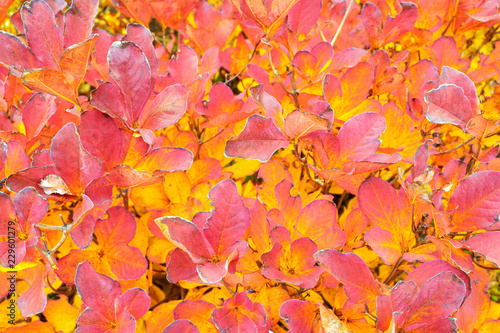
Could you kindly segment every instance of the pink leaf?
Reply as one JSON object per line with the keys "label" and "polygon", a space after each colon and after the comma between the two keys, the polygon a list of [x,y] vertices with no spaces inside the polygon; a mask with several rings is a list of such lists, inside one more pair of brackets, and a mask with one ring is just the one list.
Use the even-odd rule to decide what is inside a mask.
{"label": "pink leaf", "polygon": [[335,250],[328,249],[317,252],[314,256],[319,263],[324,266],[327,271],[344,284],[345,291],[350,300],[354,302],[367,302],[375,299],[377,295],[381,293],[378,288],[378,284],[363,259],[353,253],[342,253]]}
{"label": "pink leaf", "polygon": [[49,6],[43,0],[35,0],[24,4],[21,9],[21,15],[23,20],[25,32],[27,36],[28,44],[34,54],[43,62],[44,66],[55,70],[59,70],[59,61],[63,52],[63,47],[61,38],[61,34],[55,22],[54,14]]}
{"label": "pink leaf", "polygon": [[30,69],[39,68],[43,67],[42,63],[25,44],[23,44],[19,38],[11,34],[4,31],[0,31],[0,42],[3,47],[3,52],[0,53],[0,63],[6,66],[13,75],[20,77],[22,73]]}
{"label": "pink leaf", "polygon": [[81,194],[89,183],[100,176],[101,172],[101,164],[96,158],[83,149],[79,136],[76,132],[76,128],[74,123],[68,123],[53,137],[51,148],[51,156],[58,173],[66,183],[72,194]]}
{"label": "pink leaf", "polygon": [[271,118],[265,118],[259,115],[254,115],[247,119],[247,123],[243,131],[236,137],[232,138],[227,142],[225,152],[228,157],[239,157],[256,159],[262,162],[266,162],[274,153],[278,148],[286,148],[289,144],[289,140],[276,126]]}
{"label": "pink leaf", "polygon": [[249,210],[245,205],[241,196],[239,195],[237,186],[233,181],[228,179],[219,183],[210,190],[209,197],[212,201],[213,206],[212,215],[207,221],[207,226],[204,230],[204,236],[211,245],[216,254],[222,254],[225,250],[236,242],[239,238],[243,236],[249,225],[251,218]]}
{"label": "pink leaf", "polygon": [[385,118],[376,113],[363,113],[350,119],[343,125],[338,134],[338,137],[340,141],[341,153],[344,159],[351,161],[357,161],[362,160],[377,152],[381,142],[379,139],[380,135],[385,131],[386,125]]}
{"label": "pink leaf", "polygon": [[482,229],[499,221],[500,209],[500,172],[494,171],[481,171],[473,174],[464,179],[457,187],[449,200],[448,209],[453,212],[453,217],[452,221],[455,227],[455,231],[461,232]]}
{"label": "pink leaf", "polygon": [[151,300],[147,293],[143,289],[139,288],[133,288],[128,290],[116,299],[116,306],[121,307],[133,316],[136,320],[146,314],[150,306]]}
{"label": "pink leaf", "polygon": [[186,319],[180,319],[173,322],[165,328],[162,332],[163,333],[200,333],[197,327],[188,320]]}
{"label": "pink leaf", "polygon": [[185,86],[176,84],[168,87],[156,96],[147,112],[143,112],[138,120],[142,128],[147,129],[156,130],[165,128],[174,124],[180,119],[187,109],[188,90]]}
{"label": "pink leaf", "polygon": [[500,231],[490,231],[475,235],[474,235],[463,244],[473,251],[478,253],[484,256],[487,260],[492,262],[500,266],[500,250],[498,246],[500,239]]}
{"label": "pink leaf", "polygon": [[73,0],[70,8],[66,11],[64,19],[64,47],[67,48],[84,40],[88,39],[92,31],[94,24],[94,19],[98,11],[99,1],[97,0]]}
{"label": "pink leaf", "polygon": [[151,84],[151,71],[146,57],[142,50],[133,42],[114,42],[111,46],[108,55],[108,61],[110,70],[110,74],[119,88],[125,99],[125,104],[132,114],[134,119],[138,119],[149,96],[149,92]]}
{"label": "pink leaf", "polygon": [[476,114],[471,107],[470,102],[464,94],[463,89],[453,84],[444,84],[435,89],[431,90],[425,97],[425,100],[428,106],[426,117],[430,122],[441,124],[448,123],[455,125],[465,130],[469,120]]}
{"label": "pink leaf", "polygon": [[27,139],[30,140],[38,135],[51,116],[56,112],[55,96],[37,93],[30,98],[26,104],[23,109],[22,119],[25,126]]}
{"label": "pink leaf", "polygon": [[115,306],[115,299],[121,295],[121,287],[118,282],[105,275],[97,273],[93,270],[88,261],[84,261],[86,262],[79,264],[76,272],[75,281],[76,287],[80,297],[85,304],[91,309],[95,311],[100,315],[110,321],[114,320]]}
{"label": "pink leaf", "polygon": [[473,113],[475,114],[479,113],[478,98],[475,85],[472,81],[466,74],[459,71],[451,67],[447,66],[443,66],[441,70],[441,74],[438,82],[439,86],[446,84],[452,84],[462,88],[464,94],[469,101]]}

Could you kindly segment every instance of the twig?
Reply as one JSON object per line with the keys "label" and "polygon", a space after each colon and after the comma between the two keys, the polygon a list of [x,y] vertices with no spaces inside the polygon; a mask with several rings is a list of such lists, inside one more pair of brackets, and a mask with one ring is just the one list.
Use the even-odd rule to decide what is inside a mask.
{"label": "twig", "polygon": [[39,228],[50,230],[64,231],[66,227],[64,226],[58,226],[50,225],[39,223],[38,223],[35,225]]}
{"label": "twig", "polygon": [[40,245],[35,245],[35,248],[39,250],[48,260],[50,262],[51,266],[53,269],[57,268],[57,264],[56,266],[54,259],[51,254],[46,251],[39,246]]}
{"label": "twig", "polygon": [[445,36],[445,35],[447,31],[450,27],[456,16],[457,15],[453,15],[448,24],[443,32],[441,36]]}
{"label": "twig", "polygon": [[296,85],[293,71],[290,71],[289,74],[291,78],[292,92],[292,94],[296,108],[299,109],[300,109],[300,105],[298,99],[298,92],[296,88]]}
{"label": "twig", "polygon": [[333,38],[331,42],[331,46],[333,47],[337,39],[344,24],[351,9],[355,1],[353,0],[351,0],[349,4],[342,20],[338,28],[336,33]]}
{"label": "twig", "polygon": [[294,95],[292,91],[288,90],[285,86],[279,73],[275,67],[273,62],[272,59],[271,54],[272,46],[269,41],[268,46],[268,59],[273,73],[278,81],[278,82],[284,91],[288,94],[292,96]]}
{"label": "twig", "polygon": [[385,280],[383,283],[385,284],[389,284],[393,278],[396,271],[402,262],[403,260],[403,256],[401,256],[396,263],[393,268],[389,275]]}
{"label": "twig", "polygon": [[224,280],[221,280],[222,285],[225,287],[232,296],[235,296],[236,294],[229,286]]}
{"label": "twig", "polygon": [[200,146],[208,142],[216,137],[222,133],[226,128],[223,129],[216,134],[210,138],[202,142],[199,142],[199,144]]}
{"label": "twig", "polygon": [[473,261],[477,266],[487,270],[500,270],[500,268],[498,267],[491,267],[483,265],[478,262],[477,262],[475,258],[473,258]]}
{"label": "twig", "polygon": [[47,253],[52,254],[58,250],[64,243],[68,235],[68,231],[66,230],[67,231],[63,231],[63,234],[59,242]]}
{"label": "twig", "polygon": [[228,79],[224,82],[226,85],[230,82],[239,77],[247,67],[255,55],[257,50],[257,47],[260,45],[262,38],[266,37],[264,35],[256,44],[245,66],[235,75]]}
{"label": "twig", "polygon": [[474,56],[478,56],[476,55],[479,54],[481,49],[489,42],[491,41],[497,32],[500,27],[500,25],[496,25],[493,29],[493,26],[485,35],[483,41],[479,47],[478,47],[474,53]]}
{"label": "twig", "polygon": [[59,214],[63,224],[63,226],[57,226],[41,224],[40,223],[36,224],[37,227],[49,230],[52,230],[61,231],[63,234],[61,238],[57,244],[50,250],[48,250],[47,245],[44,239],[44,243],[46,248],[43,253],[49,256],[50,256],[58,250],[64,243],[69,233],[74,225],[74,223],[70,224],[67,224],[62,216],[62,214]]}
{"label": "twig", "polygon": [[462,143],[458,145],[453,148],[450,149],[443,152],[438,153],[435,155],[441,155],[449,153],[454,151],[458,149],[467,144],[475,139],[475,137],[471,137]]}
{"label": "twig", "polygon": [[123,204],[126,210],[129,211],[129,202],[128,189],[120,189],[120,195],[123,199]]}

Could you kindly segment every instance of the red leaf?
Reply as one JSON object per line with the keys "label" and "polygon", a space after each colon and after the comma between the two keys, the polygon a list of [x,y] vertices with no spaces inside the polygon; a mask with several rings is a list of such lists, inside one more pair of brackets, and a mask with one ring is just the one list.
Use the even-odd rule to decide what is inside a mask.
{"label": "red leaf", "polygon": [[108,60],[111,76],[119,88],[125,99],[125,104],[130,113],[126,122],[131,126],[133,120],[138,119],[149,96],[149,92],[151,84],[151,71],[146,57],[142,50],[134,43],[122,41],[123,42],[114,42],[111,46],[108,55]]}
{"label": "red leaf", "polygon": [[370,301],[375,300],[376,296],[381,293],[378,287],[378,284],[364,261],[360,257],[353,253],[342,253],[335,250],[323,250],[316,253],[314,256],[319,263],[324,266],[327,271],[344,284],[345,291],[350,300],[354,302],[361,302],[365,303]]}
{"label": "red leaf", "polygon": [[405,281],[413,281],[420,288],[430,279],[435,276],[439,272],[443,272],[447,271],[452,272],[461,279],[466,287],[466,293],[464,298],[468,297],[471,291],[471,282],[469,276],[464,272],[460,269],[443,260],[432,260],[421,265],[406,277]]}
{"label": "red leaf", "polygon": [[184,280],[189,281],[198,278],[197,264],[194,263],[192,257],[187,253],[180,248],[176,248],[172,253],[169,261],[166,262],[167,266],[167,272],[166,276],[168,281],[172,283],[176,283],[179,281]]}
{"label": "red leaf", "polygon": [[259,115],[254,115],[247,119],[247,123],[243,131],[236,137],[232,138],[227,142],[225,152],[228,157],[239,157],[256,159],[262,162],[266,162],[274,153],[278,148],[286,148],[289,144],[289,140],[276,126],[271,118],[265,118]]}
{"label": "red leaf", "polygon": [[101,164],[96,158],[83,149],[79,136],[76,132],[76,128],[74,123],[68,123],[53,137],[51,148],[51,156],[57,171],[68,187],[72,194],[77,195],[83,192],[87,185],[92,181],[100,176],[101,172]]}
{"label": "red leaf", "polygon": [[125,159],[130,143],[131,138],[129,134],[119,128],[115,121],[101,112],[93,109],[82,114],[79,129],[81,141],[84,148],[101,161],[104,171],[109,172],[117,165],[122,163]]}
{"label": "red leaf", "polygon": [[421,287],[412,303],[401,313],[396,315],[396,323],[398,327],[406,327],[409,331],[413,325],[424,326],[423,323],[428,325],[436,321],[444,319],[454,313],[461,305],[465,295],[466,290],[464,282],[451,272],[443,272],[430,279]]}
{"label": "red leaf", "polygon": [[459,87],[463,90],[464,94],[468,100],[470,105],[472,109],[472,114],[478,114],[480,110],[479,109],[479,100],[477,94],[475,85],[467,75],[451,67],[447,66],[443,66],[441,70],[441,74],[438,82],[439,86],[446,84],[451,84],[455,85]]}
{"label": "red leaf", "polygon": [[448,203],[448,210],[453,211],[453,217],[452,222],[455,227],[454,231],[463,232],[481,229],[498,222],[500,211],[500,172],[492,171],[481,171],[473,174],[464,179],[456,188]]}
{"label": "red leaf", "polygon": [[12,74],[20,77],[26,70],[43,67],[42,63],[20,39],[13,35],[4,31],[0,31],[0,43],[4,46],[3,50],[0,54],[0,63],[7,67]]}
{"label": "red leaf", "polygon": [[43,128],[49,119],[56,111],[55,97],[54,96],[38,93],[36,93],[30,98],[24,107],[22,116],[23,122],[25,126],[26,134],[28,141],[37,136]]}
{"label": "red leaf", "polygon": [[214,208],[211,217],[207,219],[207,228],[204,228],[204,234],[208,242],[210,243],[216,254],[222,254],[224,250],[232,245],[241,237],[248,227],[251,219],[250,213],[243,201],[234,182],[230,180],[224,180],[212,188],[209,193],[209,197],[212,201]]}
{"label": "red leaf", "polygon": [[316,318],[318,315],[318,310],[316,306],[308,300],[303,301],[294,299],[285,301],[280,308],[280,316],[284,319],[287,324],[289,328],[289,333],[311,332],[315,332],[316,326],[319,323],[316,323]]}
{"label": "red leaf", "polygon": [[[193,222],[174,217],[166,217],[154,220],[166,236],[175,244],[189,254],[193,262],[198,265],[197,269],[201,279],[208,283],[214,283],[219,281],[226,275],[230,261],[236,260],[246,252],[246,243],[238,241],[248,228],[251,218],[249,211],[240,195],[234,182],[228,179],[219,183],[210,190],[209,195],[214,207],[210,215],[206,213],[199,213],[193,218]],[[184,267],[171,259],[167,272],[172,271],[173,276],[177,276],[174,267]],[[183,269],[183,276],[191,274],[193,268],[189,265]]]}
{"label": "red leaf", "polygon": [[64,47],[67,48],[84,40],[88,39],[92,31],[94,24],[94,19],[98,11],[99,1],[97,0],[73,0],[69,9],[66,11],[64,19]]}
{"label": "red leaf", "polygon": [[371,40],[375,42],[373,46],[377,47],[382,44],[383,40],[383,31],[382,33],[383,18],[381,13],[378,7],[372,2],[367,2],[369,3],[364,4],[360,16],[365,28],[367,33]]}
{"label": "red leaf", "polygon": [[274,123],[280,130],[284,129],[283,120],[282,109],[280,104],[275,97],[268,93],[264,89],[264,85],[260,84],[260,85],[250,88],[250,93],[255,103],[259,105],[265,112],[266,117],[272,119]]}
{"label": "red leaf", "polygon": [[364,181],[361,185],[358,193],[359,197],[360,207],[363,212],[371,221],[373,225],[389,231],[396,236],[394,237],[400,239],[402,235],[407,236],[407,234],[412,233],[411,228],[411,219],[407,216],[408,212],[405,210],[409,208],[409,203],[407,197],[398,195],[398,193],[389,183],[379,178],[373,177]]}
{"label": "red leaf", "polygon": [[195,325],[190,322],[189,320],[184,319],[180,319],[173,322],[165,328],[162,332],[163,333],[200,333],[200,332]]}
{"label": "red leaf", "polygon": [[188,89],[184,86],[176,84],[165,88],[161,93],[156,96],[148,110],[146,112],[142,112],[140,117],[135,117],[142,128],[154,130],[161,129],[175,124],[187,110],[187,105]]}
{"label": "red leaf", "polygon": [[159,66],[158,61],[153,44],[153,37],[150,31],[144,26],[140,24],[135,23],[131,23],[127,25],[127,34],[122,40],[134,42],[144,53],[148,61],[150,67],[151,75],[151,81],[150,94],[152,94],[154,89],[155,84],[157,79]]}
{"label": "red leaf", "polygon": [[383,33],[384,35],[384,44],[391,42],[395,40],[404,34],[412,29],[417,20],[418,16],[418,8],[414,3],[410,2],[401,2],[402,11],[393,18],[390,16],[388,16],[384,25]]}
{"label": "red leaf", "polygon": [[29,187],[20,191],[16,196],[13,201],[14,206],[16,211],[17,219],[16,227],[20,233],[17,236],[25,239],[28,246],[32,246],[36,244],[37,241],[34,226],[42,220],[49,210],[49,204],[47,200],[37,193],[33,188]]}
{"label": "red leaf", "polygon": [[315,0],[314,1],[308,0],[299,0],[295,6],[289,11],[288,18],[289,29],[298,34],[303,33],[307,35],[316,24],[321,13],[321,0]]}
{"label": "red leaf", "polygon": [[297,110],[289,114],[285,120],[284,125],[285,134],[293,139],[298,139],[313,138],[318,137],[326,133],[331,128],[331,123],[326,119],[314,114],[307,113]]}
{"label": "red leaf", "polygon": [[45,277],[47,273],[47,268],[42,265],[36,265],[38,266],[31,267],[24,270],[19,278],[23,278],[24,281],[29,284],[29,286],[26,291],[21,294],[17,300],[18,307],[23,317],[27,318],[38,313],[43,312],[47,303],[47,297],[43,290],[45,287]]}
{"label": "red leaf", "polygon": [[350,119],[342,127],[339,131],[338,136],[340,143],[341,154],[346,161],[358,161],[363,160],[376,153],[380,145],[380,135],[384,132],[386,125],[385,118],[376,113],[363,113]]}
{"label": "red leaf", "polygon": [[105,275],[96,273],[87,260],[83,263],[79,264],[76,273],[75,282],[78,293],[84,304],[110,322],[114,319],[115,309],[115,299],[121,295],[121,288],[119,283]]}
{"label": "red leaf", "polygon": [[458,126],[465,131],[468,122],[475,114],[472,109],[469,101],[465,95],[463,89],[453,84],[444,84],[435,89],[431,90],[425,97],[425,100],[428,105],[428,109],[425,117],[431,122],[440,124],[449,123]]}
{"label": "red leaf", "polygon": [[24,28],[29,46],[38,59],[42,61],[45,67],[59,71],[59,61],[63,52],[63,46],[60,32],[55,22],[54,14],[49,6],[43,0],[36,0],[24,4],[21,9],[21,14],[24,24]]}
{"label": "red leaf", "polygon": [[261,258],[263,264],[262,275],[270,279],[290,283],[306,289],[312,288],[317,284],[319,276],[324,271],[319,267],[315,266],[316,262],[312,255],[318,251],[318,247],[310,238],[300,238],[291,243],[285,244],[275,243],[272,249],[268,252],[262,255]]}
{"label": "red leaf", "polygon": [[135,319],[145,314],[149,307],[150,299],[144,290],[137,288],[131,289],[121,295],[121,288],[119,283],[105,275],[96,273],[92,268],[87,260],[83,263],[78,265],[75,280],[76,288],[82,300],[87,307],[81,314],[77,321],[78,326],[78,331],[94,331],[97,326],[100,332],[117,331],[126,333],[135,331],[136,326]]}
{"label": "red leaf", "polygon": [[116,299],[116,306],[125,310],[133,316],[137,320],[148,312],[150,306],[151,300],[147,293],[143,289],[139,288],[134,288],[128,290]]}
{"label": "red leaf", "polygon": [[26,187],[33,187],[41,194],[45,194],[44,190],[39,186],[41,180],[48,176],[56,173],[55,167],[51,166],[46,167],[32,167],[21,171],[9,176],[6,183],[8,189],[14,192],[18,192]]}
{"label": "red leaf", "polygon": [[[162,218],[158,223],[161,229],[167,231],[167,237],[171,240],[184,251],[190,254],[193,262],[203,261],[204,258],[210,258],[212,254],[210,250],[209,244],[201,230],[193,223],[179,217]],[[165,230],[159,223],[167,226]]]}
{"label": "red leaf", "polygon": [[108,114],[110,116],[121,120],[128,128],[132,127],[134,118],[123,94],[118,86],[109,82],[105,82],[96,89],[91,92],[91,104],[97,109]]}
{"label": "red leaf", "polygon": [[222,332],[240,333],[262,332],[266,325],[267,321],[265,308],[259,303],[255,303],[250,300],[247,295],[247,291],[243,291],[228,299],[224,303],[223,307],[214,309],[212,313],[212,317],[218,329]]}
{"label": "red leaf", "polygon": [[463,243],[467,248],[484,256],[487,260],[492,262],[500,266],[500,252],[497,245],[500,240],[500,231],[490,231],[475,235],[474,235]]}

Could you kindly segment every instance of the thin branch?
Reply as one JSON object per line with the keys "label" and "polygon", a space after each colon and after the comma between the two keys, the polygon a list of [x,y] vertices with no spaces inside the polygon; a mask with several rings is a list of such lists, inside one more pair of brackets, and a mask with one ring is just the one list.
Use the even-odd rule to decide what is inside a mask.
{"label": "thin branch", "polygon": [[478,262],[477,262],[475,258],[473,258],[474,265],[475,263],[477,266],[487,270],[500,270],[500,268],[498,267],[492,267],[483,265]]}
{"label": "thin branch", "polygon": [[50,282],[49,277],[49,275],[46,275],[46,282],[49,287],[54,291],[52,292],[59,293],[59,291],[54,288]]}
{"label": "thin branch", "polygon": [[50,225],[39,223],[38,223],[35,225],[39,228],[50,230],[64,231],[66,228],[66,226],[58,226]]}
{"label": "thin branch", "polygon": [[120,196],[122,197],[123,201],[124,208],[128,211],[129,211],[129,200],[128,189],[120,189]]}
{"label": "thin branch", "polygon": [[224,83],[227,85],[227,84],[235,79],[240,76],[250,63],[254,56],[255,56],[257,49],[261,42],[262,38],[266,37],[264,35],[256,44],[245,66],[236,74],[230,78],[225,81]]}
{"label": "thin branch", "polygon": [[385,280],[383,283],[385,284],[389,284],[395,275],[395,271],[396,272],[398,268],[401,264],[403,260],[403,256],[401,256],[396,263],[393,268],[389,275]]}
{"label": "thin branch", "polygon": [[300,109],[300,105],[298,99],[298,92],[296,88],[296,85],[293,71],[290,71],[289,73],[291,78],[292,92],[292,94],[296,108],[299,109]]}
{"label": "thin branch", "polygon": [[222,285],[225,287],[232,296],[235,296],[236,294],[229,286],[224,280],[221,280]]}
{"label": "thin branch", "polygon": [[40,245],[35,245],[36,250],[37,249],[47,258],[51,265],[53,269],[57,268],[57,264],[56,266],[54,259],[51,254],[46,251],[39,246]]}
{"label": "thin branch", "polygon": [[344,24],[351,9],[355,1],[353,0],[351,0],[349,4],[342,20],[338,28],[336,33],[331,42],[331,46],[333,47],[337,39]]}
{"label": "thin branch", "polygon": [[285,86],[279,73],[273,63],[271,54],[272,46],[269,42],[268,45],[268,58],[272,71],[274,74],[280,85],[284,91],[288,94],[292,96],[294,95],[292,91],[288,90]]}
{"label": "thin branch", "polygon": [[208,142],[216,137],[222,133],[226,128],[223,129],[216,134],[210,138],[204,141],[199,143],[200,146]]}
{"label": "thin branch", "polygon": [[487,43],[491,41],[497,32],[500,27],[500,25],[496,25],[495,27],[490,28],[490,29],[485,35],[483,41],[479,47],[478,47],[474,53],[474,56],[477,56],[480,52],[480,51]]}
{"label": "thin branch", "polygon": [[453,15],[451,19],[443,32],[441,36],[445,36],[446,33],[450,27],[452,23],[455,19],[456,15]]}
{"label": "thin branch", "polygon": [[67,231],[63,231],[63,234],[60,240],[60,241],[47,253],[52,254],[58,250],[64,243],[68,235],[68,233]]}
{"label": "thin branch", "polygon": [[443,152],[441,152],[435,155],[441,155],[449,153],[454,151],[458,149],[467,144],[477,138],[475,137],[471,137],[462,143],[458,145],[453,148],[450,149]]}

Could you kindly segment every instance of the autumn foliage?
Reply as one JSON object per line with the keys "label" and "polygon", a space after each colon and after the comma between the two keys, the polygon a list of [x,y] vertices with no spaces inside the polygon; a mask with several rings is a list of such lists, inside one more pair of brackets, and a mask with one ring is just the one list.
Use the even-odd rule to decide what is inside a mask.
{"label": "autumn foliage", "polygon": [[[0,307],[2,332],[145,332],[150,333],[203,332],[320,332],[477,333],[500,332],[500,84],[500,1],[496,0],[100,0],[0,1],[0,158]],[[7,316],[7,305],[16,302],[15,321]],[[15,291],[9,280],[15,275]]]}

